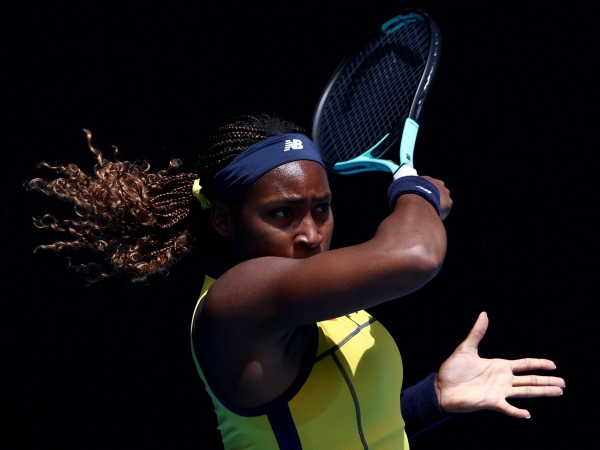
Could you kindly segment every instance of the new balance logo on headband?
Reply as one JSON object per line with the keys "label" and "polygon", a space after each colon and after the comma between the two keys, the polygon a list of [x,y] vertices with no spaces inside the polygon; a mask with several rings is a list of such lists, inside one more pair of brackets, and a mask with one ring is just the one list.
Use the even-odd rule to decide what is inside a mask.
{"label": "new balance logo on headband", "polygon": [[291,140],[286,140],[285,142],[285,146],[284,151],[295,150],[303,149],[303,145],[301,140],[299,139],[295,139]]}

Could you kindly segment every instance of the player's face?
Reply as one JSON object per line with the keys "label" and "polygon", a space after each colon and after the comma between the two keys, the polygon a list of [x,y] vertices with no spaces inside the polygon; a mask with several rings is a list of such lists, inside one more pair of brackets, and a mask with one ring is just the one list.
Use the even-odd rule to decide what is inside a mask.
{"label": "player's face", "polygon": [[241,212],[241,220],[233,223],[231,236],[234,254],[240,261],[263,256],[277,256],[300,259],[308,257],[329,250],[333,229],[333,217],[330,206],[331,194],[325,170],[316,162],[303,160],[288,163],[272,170],[260,178],[249,187]]}

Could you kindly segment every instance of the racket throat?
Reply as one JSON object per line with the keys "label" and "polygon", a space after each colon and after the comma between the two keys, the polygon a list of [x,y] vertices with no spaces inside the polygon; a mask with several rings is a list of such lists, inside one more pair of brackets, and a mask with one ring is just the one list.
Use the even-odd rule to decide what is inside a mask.
{"label": "racket throat", "polygon": [[[413,158],[415,144],[419,126],[414,120],[407,118],[404,123],[404,128],[399,127],[391,133],[386,135],[370,149],[362,155],[345,162],[339,162],[332,166],[327,167],[338,174],[348,175],[368,171],[380,171],[389,172],[393,174],[397,172],[400,167],[407,166],[403,173],[410,167],[409,171],[411,175],[415,174]],[[377,159],[382,155],[398,140],[398,135],[401,128],[402,130],[400,149],[400,166],[391,160]]]}
{"label": "racket throat", "polygon": [[398,169],[398,165],[392,161],[386,160],[376,160],[362,156],[360,156],[349,161],[337,163],[332,166],[327,166],[327,168],[339,174],[346,175],[369,171],[380,171],[394,173]]}
{"label": "racket throat", "polygon": [[340,174],[347,175],[368,171],[380,171],[393,173],[396,172],[399,166],[395,162],[388,160],[378,159],[381,155],[385,153],[393,142],[390,139],[390,134],[386,134],[380,141],[376,143],[373,147],[363,154],[348,161],[339,162],[332,166],[328,166],[329,169]]}

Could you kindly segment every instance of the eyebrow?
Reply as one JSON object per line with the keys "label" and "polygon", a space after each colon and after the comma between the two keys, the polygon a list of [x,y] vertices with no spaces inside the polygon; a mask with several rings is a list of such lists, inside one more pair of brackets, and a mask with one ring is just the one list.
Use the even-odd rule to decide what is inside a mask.
{"label": "eyebrow", "polygon": [[[284,196],[264,203],[265,206],[271,206],[283,204],[297,204],[305,202],[307,200],[303,197],[298,197]],[[313,202],[319,202],[331,200],[332,196],[330,192],[322,196],[314,198]]]}

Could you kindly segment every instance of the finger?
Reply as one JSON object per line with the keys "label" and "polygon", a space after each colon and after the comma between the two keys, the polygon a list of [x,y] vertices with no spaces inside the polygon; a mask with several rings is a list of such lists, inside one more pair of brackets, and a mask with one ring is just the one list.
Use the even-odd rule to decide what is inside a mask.
{"label": "finger", "polygon": [[502,412],[510,416],[518,418],[530,418],[530,413],[526,410],[518,408],[510,404],[505,400],[503,399],[496,404],[492,409],[497,411]]}
{"label": "finger", "polygon": [[565,387],[565,382],[563,378],[556,377],[533,375],[528,376],[517,376],[513,377],[513,387],[534,386],[555,386],[561,388]]}
{"label": "finger", "polygon": [[517,398],[549,397],[562,396],[563,391],[560,387],[556,386],[526,386],[522,387],[513,387],[512,392],[506,397]]}
{"label": "finger", "polygon": [[477,350],[479,344],[485,335],[487,330],[489,321],[486,312],[481,312],[475,324],[467,337],[463,343],[465,345],[473,348]]}
{"label": "finger", "polygon": [[553,370],[557,368],[553,361],[545,359],[531,358],[524,358],[517,360],[511,361],[511,366],[514,373],[533,370]]}

